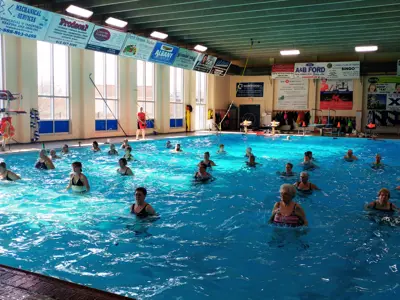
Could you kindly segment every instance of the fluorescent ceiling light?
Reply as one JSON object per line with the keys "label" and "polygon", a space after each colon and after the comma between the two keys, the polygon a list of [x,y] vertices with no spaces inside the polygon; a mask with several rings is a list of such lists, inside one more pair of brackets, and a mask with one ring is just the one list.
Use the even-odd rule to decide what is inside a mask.
{"label": "fluorescent ceiling light", "polygon": [[298,50],[282,50],[281,49],[280,54],[284,56],[285,55],[299,55],[300,53],[300,51]]}
{"label": "fluorescent ceiling light", "polygon": [[157,31],[153,31],[150,36],[155,38],[163,40],[167,38],[168,36],[168,34],[162,33]]}
{"label": "fluorescent ceiling light", "polygon": [[109,25],[114,26],[120,28],[124,28],[129,23],[125,21],[124,21],[111,17],[110,17],[104,22],[107,23]]}
{"label": "fluorescent ceiling light", "polygon": [[76,6],[74,5],[70,5],[66,10],[68,13],[85,18],[90,18],[93,14],[93,12]]}
{"label": "fluorescent ceiling light", "polygon": [[203,52],[207,50],[208,48],[204,46],[200,45],[196,45],[194,49],[198,51]]}
{"label": "fluorescent ceiling light", "polygon": [[378,50],[378,46],[357,46],[356,48],[355,46],[355,51],[358,52],[371,52],[376,51]]}

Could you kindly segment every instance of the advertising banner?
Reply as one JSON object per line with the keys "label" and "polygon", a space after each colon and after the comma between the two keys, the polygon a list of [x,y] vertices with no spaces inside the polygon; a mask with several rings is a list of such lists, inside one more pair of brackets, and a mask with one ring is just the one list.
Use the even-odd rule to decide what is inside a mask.
{"label": "advertising banner", "polygon": [[272,74],[272,79],[283,78],[293,78],[294,76],[294,64],[276,64],[272,66],[272,71],[271,76]]}
{"label": "advertising banner", "polygon": [[323,110],[333,109],[336,110],[352,110],[353,106],[353,80],[333,80],[321,79],[320,90],[320,109]]}
{"label": "advertising banner", "polygon": [[367,110],[379,110],[396,111],[400,111],[400,77],[387,77],[383,76],[381,77],[371,77],[368,79],[367,96]]}
{"label": "advertising banner", "polygon": [[178,53],[179,49],[179,47],[174,46],[160,42],[156,42],[156,45],[155,45],[151,54],[149,58],[149,61],[162,64],[171,65],[173,64]]}
{"label": "advertising banner", "polygon": [[193,69],[194,71],[198,71],[206,73],[210,73],[211,70],[215,63],[217,59],[218,58],[205,54],[200,54]]}
{"label": "advertising banner", "polygon": [[276,109],[282,110],[286,109],[287,110],[304,110],[308,109],[308,79],[296,78],[291,79],[278,79],[278,90],[277,94],[278,100]]}
{"label": "advertising banner", "polygon": [[219,59],[217,59],[210,73],[219,76],[225,76],[230,66],[231,62],[225,60]]}
{"label": "advertising banner", "polygon": [[238,82],[240,83],[236,83],[236,97],[263,97],[264,87],[264,83],[262,82]]}
{"label": "advertising banner", "polygon": [[127,35],[126,33],[96,25],[94,28],[93,32],[86,47],[86,49],[117,55],[119,54],[124,43]]}
{"label": "advertising banner", "polygon": [[0,0],[0,33],[8,34],[20,37],[39,40],[44,40],[46,35],[47,29],[50,23],[53,13],[10,0]]}
{"label": "advertising banner", "polygon": [[179,48],[179,51],[173,64],[174,67],[179,68],[190,70],[192,70],[197,59],[199,55],[199,53],[182,48]]}
{"label": "advertising banner", "polygon": [[156,41],[154,40],[139,36],[133,34],[129,34],[126,40],[121,53],[120,54],[121,56],[142,60],[147,61],[149,58],[153,50],[156,43]]}
{"label": "advertising banner", "polygon": [[354,61],[352,62],[331,62],[325,63],[321,62],[311,63],[296,63],[295,65],[294,76],[298,78],[307,78],[320,79],[324,78],[329,79],[358,79],[360,76],[360,61]]}
{"label": "advertising banner", "polygon": [[54,14],[46,35],[45,40],[49,42],[72,47],[78,48],[85,49],[92,32],[95,25],[92,23],[70,17],[58,14]]}

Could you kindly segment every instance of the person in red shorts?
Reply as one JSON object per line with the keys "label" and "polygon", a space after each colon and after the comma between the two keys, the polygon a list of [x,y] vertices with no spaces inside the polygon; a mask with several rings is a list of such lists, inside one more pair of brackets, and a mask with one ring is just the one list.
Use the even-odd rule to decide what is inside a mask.
{"label": "person in red shorts", "polygon": [[139,138],[139,134],[141,130],[142,133],[142,137],[144,141],[145,138],[145,131],[147,127],[146,120],[146,116],[144,112],[143,113],[143,109],[141,106],[140,111],[137,115],[137,128],[136,137],[137,141]]}

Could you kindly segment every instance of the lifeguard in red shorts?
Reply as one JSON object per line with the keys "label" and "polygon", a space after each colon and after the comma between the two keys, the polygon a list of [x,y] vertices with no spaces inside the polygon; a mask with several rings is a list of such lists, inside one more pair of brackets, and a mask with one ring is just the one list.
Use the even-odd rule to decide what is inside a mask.
{"label": "lifeguard in red shorts", "polygon": [[145,137],[145,131],[147,127],[146,120],[146,115],[143,111],[143,109],[144,108],[140,107],[140,112],[138,112],[137,117],[137,130],[136,137],[137,141],[139,138],[139,134],[141,130],[142,133],[142,137],[144,141]]}

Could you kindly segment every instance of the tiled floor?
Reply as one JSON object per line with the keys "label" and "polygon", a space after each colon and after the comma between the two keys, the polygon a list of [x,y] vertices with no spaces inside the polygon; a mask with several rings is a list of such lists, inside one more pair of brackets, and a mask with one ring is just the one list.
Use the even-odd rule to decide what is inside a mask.
{"label": "tiled floor", "polygon": [[0,265],[0,300],[131,300],[133,299],[101,291],[53,278],[33,273],[15,269]]}

